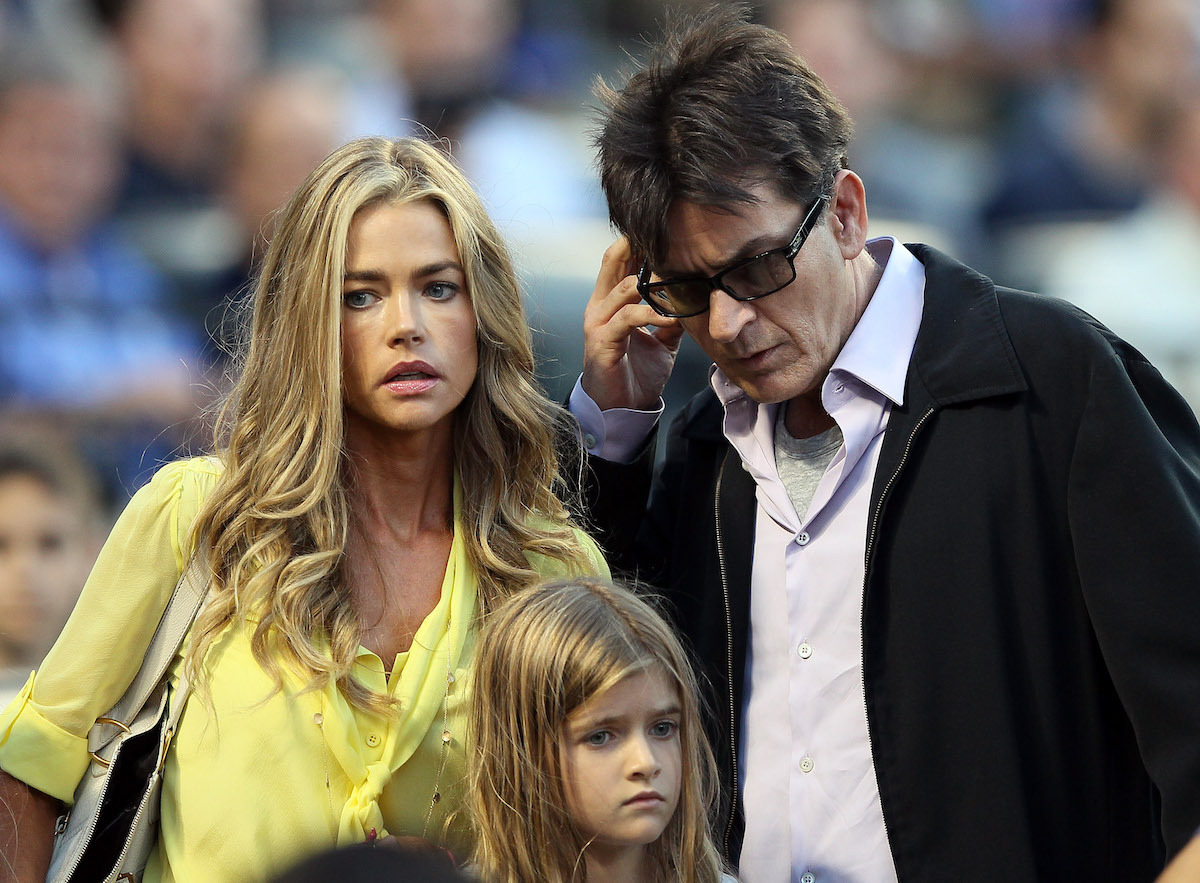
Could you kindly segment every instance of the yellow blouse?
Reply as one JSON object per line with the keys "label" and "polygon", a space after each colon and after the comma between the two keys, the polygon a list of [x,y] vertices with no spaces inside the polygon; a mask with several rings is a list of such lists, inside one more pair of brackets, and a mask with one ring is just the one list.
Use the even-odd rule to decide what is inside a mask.
{"label": "yellow blouse", "polygon": [[[456,529],[439,603],[418,629],[410,650],[397,656],[389,681],[379,656],[360,646],[358,657],[363,682],[398,699],[398,716],[383,719],[351,708],[335,687],[305,694],[302,680],[288,675],[281,694],[251,656],[247,627],[231,627],[205,655],[212,713],[195,691],[189,698],[169,752],[164,775],[160,837],[144,881],[260,880],[307,854],[333,845],[363,841],[369,832],[419,835],[442,841],[458,854],[467,848],[465,822],[457,812],[464,797],[465,671],[471,662],[476,636],[476,584]],[[88,765],[86,736],[93,722],[117,701],[134,675],[189,554],[188,532],[201,503],[222,472],[218,460],[201,458],[166,465],[131,501],[107,540],[68,624],[40,668],[0,716],[0,767],[33,787],[69,803]],[[591,539],[579,534],[597,573],[608,575],[607,566]],[[561,565],[530,555],[531,565],[547,576],[562,576]],[[177,680],[183,654],[177,654],[170,677]],[[458,523],[459,493],[455,489],[455,518]]]}

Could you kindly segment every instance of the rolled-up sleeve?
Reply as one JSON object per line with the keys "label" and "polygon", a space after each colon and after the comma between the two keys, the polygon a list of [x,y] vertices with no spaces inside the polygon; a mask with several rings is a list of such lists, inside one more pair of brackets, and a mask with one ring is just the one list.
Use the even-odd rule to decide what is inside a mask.
{"label": "rolled-up sleeve", "polygon": [[188,534],[201,501],[220,475],[220,466],[212,460],[189,460],[166,465],[132,499],[110,533],[67,624],[37,672],[33,673],[18,696],[0,714],[0,768],[38,790],[70,804],[88,763],[87,734],[96,718],[112,707],[134,677],[189,554]]}

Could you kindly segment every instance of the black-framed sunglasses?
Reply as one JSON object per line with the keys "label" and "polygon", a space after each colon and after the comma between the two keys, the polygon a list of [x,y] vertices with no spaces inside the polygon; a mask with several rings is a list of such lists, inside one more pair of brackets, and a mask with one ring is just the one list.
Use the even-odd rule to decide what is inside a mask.
{"label": "black-framed sunglasses", "polygon": [[644,262],[637,276],[637,290],[642,297],[659,315],[684,319],[708,311],[711,291],[721,289],[737,301],[751,301],[775,293],[788,286],[796,277],[794,261],[800,249],[814,228],[823,206],[831,197],[827,194],[816,198],[810,206],[795,235],[787,245],[767,251],[742,261],[710,277],[687,277],[651,282],[649,262]]}

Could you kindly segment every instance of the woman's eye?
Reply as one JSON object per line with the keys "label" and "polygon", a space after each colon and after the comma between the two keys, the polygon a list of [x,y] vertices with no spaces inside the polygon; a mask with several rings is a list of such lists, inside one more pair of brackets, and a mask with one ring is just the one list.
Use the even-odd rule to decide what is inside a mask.
{"label": "woman's eye", "polygon": [[357,290],[348,292],[343,295],[343,300],[346,306],[355,309],[362,309],[368,306],[378,298],[371,292],[364,290]]}
{"label": "woman's eye", "polygon": [[650,730],[651,735],[660,738],[667,738],[675,734],[678,729],[678,725],[675,721],[667,720],[655,723]]}
{"label": "woman's eye", "polygon": [[598,731],[587,735],[586,740],[587,744],[594,746],[601,746],[606,744],[611,739],[612,735],[609,731]]}
{"label": "woman's eye", "polygon": [[449,300],[457,294],[459,289],[458,286],[447,282],[434,282],[426,288],[426,295],[434,300]]}

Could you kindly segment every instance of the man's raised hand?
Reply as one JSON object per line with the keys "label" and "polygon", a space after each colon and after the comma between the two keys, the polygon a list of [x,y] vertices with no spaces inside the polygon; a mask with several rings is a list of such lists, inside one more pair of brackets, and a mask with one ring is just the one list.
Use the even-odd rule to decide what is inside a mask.
{"label": "man's raised hand", "polygon": [[661,316],[639,298],[636,287],[637,267],[628,241],[622,236],[605,251],[594,290],[584,312],[584,361],[582,383],[584,390],[603,411],[612,408],[652,409],[656,406],[672,370],[683,332],[679,320]]}

